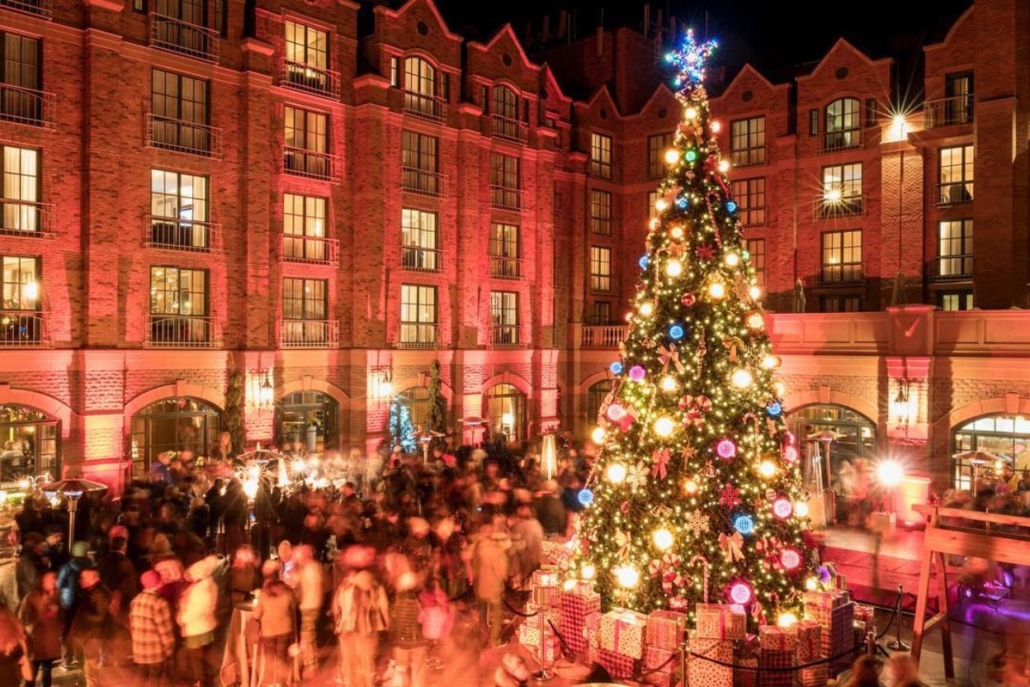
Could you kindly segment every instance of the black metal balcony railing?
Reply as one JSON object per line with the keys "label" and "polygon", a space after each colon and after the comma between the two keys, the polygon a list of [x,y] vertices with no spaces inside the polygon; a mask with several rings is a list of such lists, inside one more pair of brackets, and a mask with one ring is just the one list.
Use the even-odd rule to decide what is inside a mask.
{"label": "black metal balcony railing", "polygon": [[339,322],[330,320],[284,319],[280,323],[279,343],[281,348],[337,348],[339,344]]}
{"label": "black metal balcony railing", "polygon": [[147,216],[145,226],[144,246],[148,248],[154,248],[198,252],[210,252],[216,244],[219,229],[219,225],[208,222],[184,219]]}
{"label": "black metal balcony railing", "polygon": [[213,318],[198,316],[189,316],[170,314],[156,314],[150,313],[148,317],[148,325],[144,346],[150,348],[210,348],[215,346],[215,338],[213,334]]}
{"label": "black metal balcony railing", "polygon": [[765,145],[756,147],[739,149],[731,151],[731,162],[733,167],[743,167],[761,165],[765,164],[767,158],[766,153],[767,149]]}
{"label": "black metal balcony railing", "polygon": [[839,197],[833,196],[825,197],[816,202],[815,213],[817,219],[831,219],[861,215],[865,213],[865,205],[863,196],[859,195]]}
{"label": "black metal balcony railing", "polygon": [[517,280],[522,278],[522,262],[521,258],[492,255],[489,256],[490,266],[490,274],[493,278],[512,280]]}
{"label": "black metal balcony railing", "polygon": [[335,98],[340,97],[340,78],[338,72],[288,60],[282,60],[280,66],[280,85],[315,94]]}
{"label": "black metal balcony railing", "polygon": [[931,264],[931,270],[930,279],[934,281],[959,281],[972,279],[973,273],[973,254],[958,254],[940,256],[936,257]]}
{"label": "black metal balcony railing", "polygon": [[339,266],[339,241],[335,239],[291,234],[281,234],[279,241],[279,259],[284,262],[291,262],[321,264],[335,266]]}
{"label": "black metal balcony railing", "polygon": [[45,327],[46,323],[43,313],[36,311],[0,310],[0,347],[37,347],[49,345],[49,340]]}
{"label": "black metal balcony railing", "polygon": [[619,277],[608,274],[590,274],[590,291],[598,293],[615,293],[619,291]]}
{"label": "black metal balcony railing", "polygon": [[313,151],[307,149],[284,146],[284,171],[288,174],[310,178],[334,181],[338,178],[337,174],[337,157],[331,154]]}
{"label": "black metal balcony railing", "polygon": [[152,46],[210,61],[217,61],[219,54],[219,35],[217,31],[179,19],[152,12],[150,16],[150,42]]}
{"label": "black metal balcony railing", "polygon": [[165,117],[151,113],[146,113],[147,143],[152,147],[205,156],[221,157],[221,129],[204,124]]}
{"label": "black metal balcony railing", "polygon": [[22,237],[29,237],[50,238],[54,236],[52,226],[53,213],[51,205],[33,201],[26,201],[0,198],[0,233]]}
{"label": "black metal balcony railing", "polygon": [[528,124],[519,120],[494,114],[490,116],[490,129],[493,136],[503,139],[515,142],[522,143],[528,141]]}
{"label": "black metal balcony railing", "polygon": [[438,344],[438,325],[435,323],[401,322],[400,329],[400,340],[396,343],[397,348],[418,349],[429,349],[436,348]]}
{"label": "black metal balcony railing", "polygon": [[591,159],[589,165],[590,175],[600,179],[610,180],[614,179],[614,165],[609,161],[595,160]]}
{"label": "black metal balcony railing", "polygon": [[495,324],[491,326],[490,342],[492,347],[497,348],[516,348],[523,347],[527,345],[522,334],[520,325],[514,324]]}
{"label": "black metal balcony railing", "polygon": [[937,205],[953,205],[969,203],[973,201],[973,194],[974,186],[973,181],[967,181],[944,183],[938,184]]}
{"label": "black metal balcony railing", "polygon": [[52,128],[56,126],[56,94],[4,83],[0,83],[0,119],[7,121],[41,127]]}
{"label": "black metal balcony railing", "polygon": [[823,265],[818,276],[818,285],[823,286],[850,286],[863,284],[865,280],[861,264],[833,264],[831,265]]}
{"label": "black metal balcony railing", "polygon": [[52,0],[0,0],[0,6],[40,16],[48,17],[52,17]]}
{"label": "black metal balcony railing", "polygon": [[927,129],[948,126],[968,124],[973,121],[974,109],[974,94],[969,94],[925,101],[924,106],[924,124]]}
{"label": "black metal balcony railing", "polygon": [[444,179],[442,174],[433,171],[410,167],[402,167],[402,190],[413,194],[434,197],[444,196]]}
{"label": "black metal balcony railing", "polygon": [[406,245],[402,246],[401,266],[403,270],[431,272],[439,272],[442,268],[441,251],[437,249]]}
{"label": "black metal balcony railing", "polygon": [[822,152],[830,152],[860,147],[862,143],[861,129],[857,128],[853,129],[827,131],[822,136]]}
{"label": "black metal balcony railing", "polygon": [[498,185],[491,185],[491,207],[498,209],[517,211],[521,211],[523,207],[523,203],[522,190]]}
{"label": "black metal balcony railing", "polygon": [[404,104],[404,111],[409,114],[419,117],[438,121],[444,119],[446,102],[442,97],[431,94],[426,94],[411,90],[407,89],[403,90]]}

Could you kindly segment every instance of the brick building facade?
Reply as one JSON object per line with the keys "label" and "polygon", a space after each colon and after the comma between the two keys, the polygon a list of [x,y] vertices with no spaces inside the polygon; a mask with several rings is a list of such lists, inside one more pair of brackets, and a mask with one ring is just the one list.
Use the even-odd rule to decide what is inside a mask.
{"label": "brick building facade", "polygon": [[[528,57],[509,26],[482,44],[455,35],[429,0],[368,7],[342,0],[86,0],[0,0],[0,35],[6,55],[0,86],[0,143],[3,147],[3,305],[0,322],[0,429],[17,466],[85,473],[116,485],[164,449],[204,451],[220,429],[230,371],[245,373],[247,441],[301,441],[316,449],[374,449],[384,440],[390,399],[401,395],[420,419],[430,361],[440,361],[450,422],[464,442],[501,432],[518,441],[559,425],[582,436],[604,392],[649,212],[679,107],[655,66],[664,38],[620,28]],[[914,467],[948,480],[956,425],[983,415],[1030,413],[1029,318],[1006,308],[1025,305],[1027,276],[1027,116],[1026,7],[1013,0],[978,0],[942,43],[925,49],[925,108],[895,122],[891,58],[871,59],[842,39],[810,73],[777,85],[747,66],[713,99],[751,252],[776,312],[771,329],[784,356],[788,401],[810,425],[839,427],[844,455],[903,453]],[[807,314],[791,314],[797,281],[805,287]],[[916,307],[888,308],[897,284]]]}

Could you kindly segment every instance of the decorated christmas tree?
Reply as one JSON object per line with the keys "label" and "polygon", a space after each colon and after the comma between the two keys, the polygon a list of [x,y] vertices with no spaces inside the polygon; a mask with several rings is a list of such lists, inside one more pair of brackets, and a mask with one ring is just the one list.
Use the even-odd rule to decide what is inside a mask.
{"label": "decorated christmas tree", "polygon": [[393,400],[390,406],[389,419],[389,426],[392,446],[400,445],[404,453],[409,454],[415,453],[417,449],[416,431],[412,423],[410,409],[405,401],[398,397]]}
{"label": "decorated christmas tree", "polygon": [[698,44],[688,32],[683,49],[667,56],[678,72],[675,82],[682,112],[671,149],[664,153],[669,172],[661,185],[640,264],[641,271],[618,361],[611,363],[614,387],[602,406],[594,436],[601,449],[581,501],[591,504],[583,513],[579,535],[584,554],[579,563],[580,576],[595,579],[606,608],[625,607],[641,612],[670,607],[692,613],[698,602],[744,605],[751,617],[775,621],[780,613],[800,614],[801,592],[818,584],[816,559],[803,542],[807,510],[798,464],[799,450],[786,425],[779,386],[773,378],[780,361],[772,352],[758,290],[725,174],[730,166],[715,143],[720,124],[711,119],[703,82],[705,62],[715,43]]}

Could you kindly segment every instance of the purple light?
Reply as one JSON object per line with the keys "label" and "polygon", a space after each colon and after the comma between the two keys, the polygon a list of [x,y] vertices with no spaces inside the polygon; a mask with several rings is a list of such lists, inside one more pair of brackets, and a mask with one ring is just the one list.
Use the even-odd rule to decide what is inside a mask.
{"label": "purple light", "polygon": [[790,517],[793,511],[793,505],[790,500],[784,497],[780,497],[773,502],[773,512],[777,518],[784,520]]}
{"label": "purple light", "polygon": [[642,366],[636,365],[631,367],[629,373],[629,377],[632,381],[636,382],[640,382],[644,380],[646,376],[646,370]]}
{"label": "purple light", "polygon": [[732,440],[726,438],[721,440],[717,443],[716,450],[720,458],[727,460],[734,458],[736,456],[737,448],[735,444]]}
{"label": "purple light", "polygon": [[730,589],[730,597],[733,603],[744,605],[750,602],[752,598],[752,589],[746,582],[735,582]]}

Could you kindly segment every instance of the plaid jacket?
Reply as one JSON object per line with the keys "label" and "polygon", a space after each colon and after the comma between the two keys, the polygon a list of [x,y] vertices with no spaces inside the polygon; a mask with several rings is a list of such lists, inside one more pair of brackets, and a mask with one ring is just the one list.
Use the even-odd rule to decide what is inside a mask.
{"label": "plaid jacket", "polygon": [[175,643],[173,617],[169,602],[154,591],[147,590],[137,595],[130,605],[130,627],[133,659],[136,664],[151,664],[163,662],[172,655]]}

